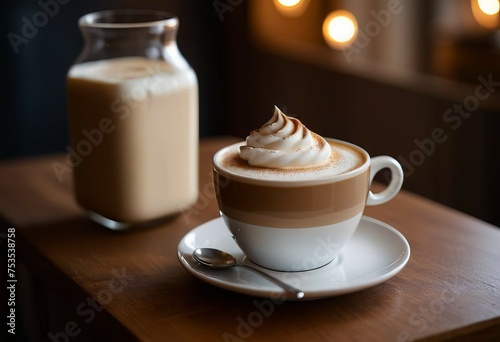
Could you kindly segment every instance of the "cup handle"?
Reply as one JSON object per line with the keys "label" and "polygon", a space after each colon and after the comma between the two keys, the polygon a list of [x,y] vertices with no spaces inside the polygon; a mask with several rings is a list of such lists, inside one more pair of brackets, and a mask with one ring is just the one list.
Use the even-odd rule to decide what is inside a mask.
{"label": "cup handle", "polygon": [[388,168],[391,172],[391,180],[386,189],[385,189],[379,193],[374,193],[370,190],[368,194],[366,205],[372,206],[382,204],[390,200],[398,193],[402,186],[404,175],[402,168],[398,161],[391,157],[387,156],[379,156],[371,158],[370,183],[370,187],[376,174],[384,168]]}

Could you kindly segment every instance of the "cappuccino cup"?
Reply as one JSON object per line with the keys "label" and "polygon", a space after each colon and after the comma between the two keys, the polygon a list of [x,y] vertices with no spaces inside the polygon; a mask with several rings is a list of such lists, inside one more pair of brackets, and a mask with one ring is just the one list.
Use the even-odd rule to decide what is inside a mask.
{"label": "cappuccino cup", "polygon": [[[281,271],[305,271],[319,268],[333,261],[342,251],[357,228],[366,205],[377,205],[387,202],[399,192],[403,181],[403,171],[400,165],[394,158],[387,156],[379,156],[371,158],[365,150],[353,144],[339,140],[326,138],[332,152],[330,161],[319,166],[280,168],[252,166],[240,157],[239,152],[245,142],[234,144],[221,149],[213,157],[213,181],[220,213],[233,237],[240,248],[253,263],[269,269]],[[369,190],[375,175],[380,171],[387,168],[391,173],[391,180],[385,189],[377,194]]]}

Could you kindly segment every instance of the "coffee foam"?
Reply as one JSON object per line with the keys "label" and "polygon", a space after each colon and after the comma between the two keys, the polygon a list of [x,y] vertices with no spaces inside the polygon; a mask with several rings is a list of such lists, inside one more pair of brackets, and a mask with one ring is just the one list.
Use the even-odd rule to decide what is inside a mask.
{"label": "coffee foam", "polygon": [[224,171],[237,176],[257,180],[285,182],[288,181],[308,181],[334,177],[342,175],[359,168],[367,162],[367,155],[360,149],[343,142],[331,139],[328,139],[331,149],[331,155],[325,163],[319,165],[303,167],[272,168],[253,166],[239,156],[239,147],[245,144],[244,142],[233,145],[216,155],[215,163]]}

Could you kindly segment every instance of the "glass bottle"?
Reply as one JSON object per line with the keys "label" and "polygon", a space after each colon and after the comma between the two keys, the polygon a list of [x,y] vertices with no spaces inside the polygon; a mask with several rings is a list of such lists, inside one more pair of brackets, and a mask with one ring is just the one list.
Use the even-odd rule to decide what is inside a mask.
{"label": "glass bottle", "polygon": [[123,229],[138,225],[153,223],[180,212],[195,202],[198,194],[198,87],[195,73],[178,50],[176,39],[179,22],[176,17],[164,12],[133,10],[112,10],[88,14],[79,19],[79,24],[85,43],[82,53],[68,72],[67,82],[70,135],[70,146],[67,160],[71,160],[73,169],[74,189],[77,201],[88,213],[91,219],[111,229]]}

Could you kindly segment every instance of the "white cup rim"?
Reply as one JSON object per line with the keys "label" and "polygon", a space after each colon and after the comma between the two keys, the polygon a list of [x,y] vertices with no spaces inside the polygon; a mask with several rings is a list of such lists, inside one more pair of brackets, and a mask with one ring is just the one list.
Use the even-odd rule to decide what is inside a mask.
{"label": "white cup rim", "polygon": [[331,175],[303,180],[295,180],[287,179],[273,180],[251,177],[243,175],[221,168],[216,162],[220,155],[225,153],[229,150],[233,149],[237,146],[241,146],[245,144],[245,140],[225,147],[216,152],[213,158],[213,166],[218,173],[225,177],[249,184],[282,187],[295,187],[317,185],[333,183],[345,180],[356,176],[362,173],[368,169],[370,165],[370,156],[364,149],[352,143],[337,139],[329,138],[324,138],[328,141],[336,142],[353,147],[364,155],[365,161],[362,165],[350,171],[336,175]]}

